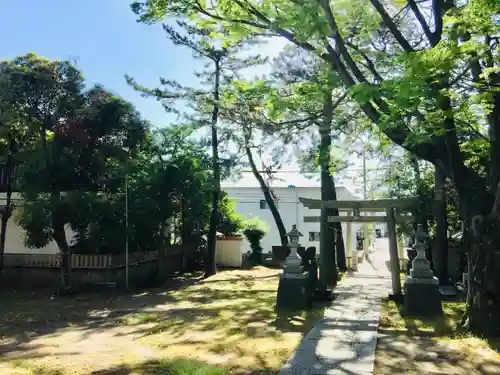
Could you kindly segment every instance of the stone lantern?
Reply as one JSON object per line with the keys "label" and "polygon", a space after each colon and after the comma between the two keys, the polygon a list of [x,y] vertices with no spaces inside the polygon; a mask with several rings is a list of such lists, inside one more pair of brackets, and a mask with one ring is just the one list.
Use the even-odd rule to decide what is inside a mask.
{"label": "stone lantern", "polygon": [[291,231],[287,235],[290,239],[289,245],[290,250],[290,254],[285,260],[285,264],[282,272],[280,275],[276,304],[276,309],[282,309],[303,310],[311,307],[312,301],[312,292],[309,287],[309,272],[303,270],[301,257],[297,254],[300,246],[299,242],[299,238],[303,236],[301,232],[297,228],[294,224]]}
{"label": "stone lantern", "polygon": [[[430,263],[426,256],[426,251],[428,248],[427,242],[430,237],[423,229],[421,224],[419,224],[414,234],[415,242],[414,246],[413,246],[417,253],[415,257],[412,262],[412,269],[410,273],[410,278],[434,279],[434,275],[430,267]],[[434,280],[432,280],[432,282],[437,282]]]}
{"label": "stone lantern", "polygon": [[435,277],[430,267],[430,263],[425,254],[428,247],[427,241],[429,237],[420,224],[414,234],[415,241],[414,248],[417,254],[412,263],[412,270],[406,280],[405,285],[404,314],[412,316],[430,316],[442,314],[441,295],[439,289],[439,280]]}
{"label": "stone lantern", "polygon": [[303,270],[301,257],[298,254],[298,250],[300,246],[299,242],[299,238],[304,236],[298,229],[296,225],[293,225],[291,231],[287,235],[291,241],[289,243],[290,253],[285,260],[285,264],[283,270],[284,273],[300,274]]}

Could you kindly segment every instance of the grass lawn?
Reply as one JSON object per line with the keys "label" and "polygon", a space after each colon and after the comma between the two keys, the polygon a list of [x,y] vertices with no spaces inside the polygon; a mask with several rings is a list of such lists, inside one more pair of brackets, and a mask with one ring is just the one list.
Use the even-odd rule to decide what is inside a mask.
{"label": "grass lawn", "polygon": [[298,345],[304,335],[323,314],[324,307],[294,315],[277,315],[274,309],[279,271],[265,268],[256,268],[252,270],[222,271],[215,276],[204,280],[194,277],[183,280],[178,285],[148,291],[134,295],[112,294],[98,294],[77,296],[72,298],[53,298],[20,295],[0,296],[0,375],[30,375],[121,375],[144,374],[201,375],[238,374],[271,374],[278,370]]}
{"label": "grass lawn", "polygon": [[464,374],[471,375],[476,374],[487,375],[500,374],[500,356],[498,352],[500,341],[496,342],[484,340],[468,335],[460,334],[457,327],[465,307],[465,303],[457,302],[443,302],[444,316],[437,318],[424,320],[412,318],[402,317],[398,305],[393,301],[385,300],[382,306],[374,375],[399,374],[442,374],[455,375]]}

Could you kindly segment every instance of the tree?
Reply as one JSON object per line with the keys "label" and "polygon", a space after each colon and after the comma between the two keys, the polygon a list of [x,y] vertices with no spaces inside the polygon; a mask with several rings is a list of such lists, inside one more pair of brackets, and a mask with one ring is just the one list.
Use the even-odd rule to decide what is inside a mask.
{"label": "tree", "polygon": [[[135,149],[135,152],[126,159],[119,158],[107,165],[107,172],[101,188],[98,192],[84,191],[73,192],[65,197],[71,209],[70,225],[77,233],[72,242],[72,252],[82,254],[123,254],[126,238],[131,252],[138,252],[154,250],[162,251],[173,244],[185,244],[190,248],[199,245],[202,237],[202,231],[208,229],[211,207],[211,190],[205,189],[211,178],[211,159],[203,145],[193,139],[193,129],[190,125],[181,124],[154,131],[146,142]],[[224,196],[219,203],[221,218],[217,231],[226,234],[233,234],[241,229],[242,218],[235,214],[234,203]],[[126,192],[128,196],[128,229],[125,223],[125,204]],[[128,181],[128,189],[124,189],[125,177]],[[223,176],[227,174],[227,167],[221,170]],[[199,253],[194,260],[199,265]]]}
{"label": "tree", "polygon": [[[434,261],[434,270],[441,283],[448,283],[448,235],[461,232],[461,225],[456,197],[456,191],[448,179],[444,179],[438,168],[427,163],[416,160],[407,153],[399,160],[395,161],[387,172],[385,181],[389,188],[388,197],[395,198],[405,198],[418,196],[424,207],[426,215],[418,214],[421,223],[425,222],[431,234],[434,238],[430,260]],[[401,223],[398,229],[407,235],[412,235],[416,222],[413,226]],[[428,202],[433,202],[434,210],[434,216],[430,211],[431,207]]]}
{"label": "tree", "polygon": [[[220,173],[221,161],[219,157],[218,123],[219,119],[221,87],[235,76],[239,70],[252,66],[260,62],[257,57],[237,58],[236,53],[241,51],[246,43],[226,43],[221,40],[213,40],[225,35],[184,21],[176,21],[178,27],[185,31],[180,33],[174,27],[164,24],[163,27],[173,44],[189,48],[192,52],[194,57],[206,61],[205,71],[197,74],[205,85],[213,83],[212,88],[207,90],[182,87],[179,83],[162,79],[163,89],[150,90],[137,84],[131,77],[127,77],[128,82],[137,90],[163,101],[168,111],[176,111],[175,103],[181,100],[186,101],[194,113],[186,114],[190,120],[197,123],[201,126],[209,124],[212,156],[213,189],[212,194],[212,207],[205,263],[205,276],[208,277],[216,273],[215,259],[216,231],[219,221],[218,205],[221,194],[220,184],[221,180]],[[150,23],[154,22],[155,18],[142,18],[143,22]]]}
{"label": "tree", "polygon": [[[161,191],[170,191],[170,196],[176,200],[183,203],[177,208],[182,209],[182,219],[181,238],[183,243],[190,242],[194,233],[208,230],[211,213],[211,189],[205,188],[211,185],[212,160],[206,152],[205,144],[194,139],[194,133],[197,127],[190,124],[178,124],[157,131],[158,140],[157,147],[157,152],[161,157],[162,163],[167,169],[163,175],[163,185]],[[218,207],[220,218],[216,230],[226,235],[233,235],[241,229],[242,218],[235,213],[235,204],[221,191]],[[229,175],[231,168],[226,165],[221,165],[221,177],[225,178]],[[172,176],[177,176],[173,180]]]}
{"label": "tree", "polygon": [[[342,105],[346,96],[345,90],[338,86],[339,80],[329,66],[325,64],[314,56],[293,46],[288,46],[275,61],[273,75],[277,79],[289,87],[296,87],[292,92],[295,97],[293,100],[294,106],[287,105],[288,112],[293,112],[294,107],[296,112],[305,112],[310,114],[311,120],[308,127],[300,126],[301,136],[310,142],[311,132],[316,130],[319,134],[319,148],[314,147],[306,158],[299,158],[310,169],[323,171],[321,186],[323,199],[332,200],[337,200],[335,184],[333,176],[342,167],[333,158],[333,143],[339,141],[340,135],[347,130],[346,108]],[[342,272],[347,270],[346,256],[341,223],[328,224],[322,221],[323,225],[321,231],[326,236],[321,240],[322,248],[326,251],[324,263],[331,256],[330,262],[337,265]],[[339,209],[331,209],[325,214],[339,216]],[[292,121],[287,127],[287,132],[295,125]],[[337,275],[329,277],[336,284]],[[335,246],[336,252],[329,254],[329,250]],[[305,129],[313,131],[305,133]],[[333,99],[337,95],[337,99]]]}
{"label": "tree", "polygon": [[16,68],[16,73],[11,76],[15,87],[21,87],[19,99],[23,104],[30,132],[36,135],[36,142],[26,151],[26,155],[20,168],[20,191],[25,202],[20,222],[27,232],[27,244],[33,247],[42,247],[51,239],[55,241],[61,254],[62,285],[64,289],[70,289],[71,251],[65,231],[66,225],[70,223],[71,210],[66,196],[76,191],[98,191],[102,186],[101,182],[106,174],[108,162],[114,160],[122,151],[123,146],[132,148],[142,141],[147,130],[147,123],[141,120],[132,105],[113,95],[98,86],[84,92],[84,81],[80,72],[69,62],[50,61],[31,54],[14,59],[12,63]]}
{"label": "tree", "polygon": [[0,133],[2,162],[1,177],[1,184],[6,193],[5,204],[1,213],[0,240],[0,277],[3,270],[3,256],[5,251],[5,247],[7,224],[12,214],[13,208],[12,200],[13,186],[15,182],[15,171],[22,158],[22,153],[23,147],[29,141],[29,136],[25,122],[26,117],[20,92],[22,88],[15,86],[14,78],[17,72],[17,66],[10,61],[2,61],[0,65]]}
{"label": "tree", "polygon": [[241,153],[245,156],[248,163],[254,176],[258,182],[274,220],[279,233],[282,247],[288,246],[287,232],[282,219],[275,202],[276,198],[270,186],[265,180],[263,174],[257,166],[254,157],[254,151],[263,151],[264,146],[262,142],[259,142],[259,135],[262,135],[262,129],[268,128],[272,120],[268,115],[266,108],[266,103],[273,91],[263,80],[256,81],[251,83],[242,80],[235,81],[223,91],[221,103],[221,117],[224,121],[226,126],[223,129],[223,137],[236,146],[237,150],[236,157],[242,157]]}
{"label": "tree", "polygon": [[[279,35],[302,48],[316,54],[334,68],[345,86],[368,118],[374,123],[395,143],[403,147],[420,159],[424,159],[441,168],[444,174],[452,180],[460,196],[460,213],[466,229],[466,237],[470,240],[471,286],[467,304],[468,327],[476,331],[485,333],[500,330],[500,294],[494,258],[495,244],[499,239],[498,220],[500,201],[500,110],[498,43],[499,24],[494,17],[500,10],[498,2],[494,0],[474,0],[457,4],[447,0],[427,2],[408,1],[399,7],[386,5],[378,0],[341,2],[322,0],[306,4],[291,1],[271,0],[256,3],[248,0],[220,1],[210,8],[204,8],[202,3],[186,1],[169,2],[151,0],[133,5],[141,16],[158,17],[169,15],[188,14],[192,17],[204,17],[204,23],[223,24],[236,37],[245,37],[249,34]],[[487,171],[480,173],[465,163],[463,147],[482,142],[489,150]]]}

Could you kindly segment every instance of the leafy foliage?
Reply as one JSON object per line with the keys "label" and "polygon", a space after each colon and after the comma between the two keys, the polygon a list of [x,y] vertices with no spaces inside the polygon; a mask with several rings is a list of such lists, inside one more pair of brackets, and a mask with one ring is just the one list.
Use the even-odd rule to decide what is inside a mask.
{"label": "leafy foliage", "polygon": [[[411,1],[390,3],[377,0],[333,1],[323,0],[308,3],[284,0],[221,0],[206,7],[203,3],[184,0],[172,2],[161,0],[134,2],[133,8],[141,20],[148,22],[169,16],[189,18],[215,31],[223,28],[233,41],[256,35],[281,36],[298,47],[315,55],[336,74],[349,94],[349,98],[385,136],[417,157],[437,165],[453,183],[460,199],[460,214],[469,235],[476,234],[468,255],[473,267],[473,279],[482,280],[472,288],[468,304],[469,326],[484,333],[500,322],[498,280],[492,254],[499,239],[498,220],[500,213],[500,127],[499,56],[498,51],[500,28],[498,17],[500,5],[496,0],[473,0],[465,2],[444,1],[424,2]],[[475,225],[479,220],[482,224],[480,230]],[[477,154],[482,149],[488,152]]]}
{"label": "leafy foliage", "polygon": [[248,219],[244,222],[244,230],[243,232],[250,244],[252,252],[250,260],[256,263],[260,263],[262,259],[262,252],[263,250],[261,242],[262,239],[269,230],[266,224],[257,217],[252,218]]}
{"label": "leafy foliage", "polygon": [[[56,241],[63,253],[68,251],[64,244],[68,240],[74,253],[122,253],[127,238],[132,252],[158,249],[167,245],[168,239],[165,234],[173,218],[175,226],[174,236],[200,234],[206,229],[210,212],[209,195],[214,183],[210,172],[211,161],[202,145],[192,140],[191,136],[196,127],[183,124],[150,133],[148,123],[141,119],[134,107],[119,97],[98,86],[85,91],[83,76],[69,63],[44,60],[32,54],[2,64],[3,74],[11,84],[11,99],[4,98],[0,104],[23,103],[8,115],[22,122],[24,134],[30,137],[18,166],[19,188],[25,201],[16,218],[26,231],[26,245],[39,249],[57,237],[56,231],[62,228],[74,230],[74,238],[59,237]],[[241,220],[234,212],[234,206],[227,198],[220,203],[224,223],[236,231]],[[124,223],[128,215],[128,233]]]}
{"label": "leafy foliage", "polygon": [[245,223],[243,217],[236,212],[236,205],[235,201],[230,199],[227,194],[223,193],[223,197],[220,199],[219,203],[220,221],[219,219],[218,231],[225,236],[233,236],[241,232],[244,227]]}

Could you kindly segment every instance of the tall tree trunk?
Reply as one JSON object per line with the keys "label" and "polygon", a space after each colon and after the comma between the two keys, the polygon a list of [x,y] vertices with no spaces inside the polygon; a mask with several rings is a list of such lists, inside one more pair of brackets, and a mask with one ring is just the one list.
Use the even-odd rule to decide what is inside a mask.
{"label": "tall tree trunk", "polygon": [[66,238],[64,216],[61,211],[62,205],[60,187],[55,176],[57,172],[56,168],[54,155],[60,152],[57,137],[53,139],[54,145],[49,149],[47,142],[46,133],[52,126],[49,119],[43,120],[40,134],[42,143],[42,148],[44,156],[46,173],[50,176],[48,179],[49,183],[47,187],[50,192],[51,206],[51,212],[52,236],[58,247],[61,257],[61,285],[64,292],[69,292],[71,289],[71,251]]}
{"label": "tall tree trunk", "polygon": [[347,264],[346,257],[345,244],[343,236],[342,226],[341,223],[334,223],[336,232],[337,235],[335,240],[336,254],[338,267],[340,271],[345,272],[347,271]]}
{"label": "tall tree trunk", "polygon": [[424,197],[424,185],[421,176],[420,168],[418,160],[414,155],[410,155],[410,159],[412,166],[414,170],[416,181],[416,191],[417,195],[420,199],[420,205],[418,211],[417,223],[421,224],[424,230],[427,234],[429,230],[429,226],[427,218],[427,211],[426,213],[427,208],[425,204]]}
{"label": "tall tree trunk", "polygon": [[[319,290],[326,290],[330,287],[336,286],[338,273],[337,269],[335,249],[335,232],[333,223],[327,223],[327,217],[335,215],[334,209],[321,208],[320,236],[320,259]],[[321,139],[319,151],[319,159],[321,178],[321,200],[328,200],[332,198],[332,177],[330,173],[330,150],[332,141],[331,138],[331,126],[333,114],[333,105],[330,89],[325,94],[323,106],[323,123],[319,129]]]}
{"label": "tall tree trunk", "polygon": [[68,243],[64,227],[65,223],[62,219],[62,215],[60,211],[61,205],[61,196],[59,192],[51,192],[51,204],[52,208],[51,213],[52,228],[53,232],[52,237],[56,243],[61,254],[61,280],[63,291],[71,291],[71,250]]}
{"label": "tall tree trunk", "polygon": [[[324,290],[336,286],[338,274],[336,261],[335,240],[335,232],[333,229],[333,223],[328,223],[327,220],[328,216],[334,216],[335,214],[333,209],[323,208],[321,210],[320,235],[320,274],[319,287]],[[330,196],[327,192],[329,191],[322,187],[327,185],[328,181],[331,177],[328,169],[321,168],[321,185],[322,183],[321,196],[321,200],[328,200]],[[324,142],[322,139],[322,145]]]}
{"label": "tall tree trunk", "polygon": [[[347,266],[345,248],[341,223],[337,222],[332,224],[331,230],[334,232],[336,253],[336,260],[339,270],[343,272],[347,272]],[[328,186],[328,193],[329,197],[328,200],[336,201],[337,197],[335,183],[333,176],[329,179]],[[339,216],[339,209],[333,209],[333,216]]]}
{"label": "tall tree trunk", "polygon": [[188,217],[187,212],[186,201],[184,197],[181,198],[180,213],[180,231],[181,243],[184,244],[188,243],[191,235],[192,235],[187,218]]}
{"label": "tall tree trunk", "polygon": [[476,220],[479,216],[472,218],[469,232],[473,235],[473,239],[469,241],[468,252],[469,264],[472,268],[468,270],[469,274],[469,292],[467,298],[467,308],[466,317],[467,328],[478,334],[490,337],[498,337],[500,334],[500,253],[498,250],[498,244],[500,240],[500,224],[497,219],[483,218]]}
{"label": "tall tree trunk", "polygon": [[[418,208],[414,213],[415,217],[414,226],[414,230],[418,229],[417,228],[418,224],[422,224],[422,229],[427,233],[429,233],[429,226],[427,214],[427,206],[425,200],[424,184],[421,177],[419,162],[415,155],[411,154],[410,159],[415,175],[416,183],[416,194],[419,199],[419,204]],[[430,263],[431,269],[434,270],[434,265],[432,253],[432,248],[426,249],[426,256]],[[412,241],[414,244],[414,237],[412,234]]]}
{"label": "tall tree trunk", "polygon": [[258,170],[252,155],[250,147],[245,146],[246,153],[252,172],[254,176],[257,180],[260,186],[267,204],[271,212],[279,233],[282,246],[288,246],[287,232],[279,212],[269,189],[262,176]]}
{"label": "tall tree trunk", "polygon": [[4,168],[6,182],[5,180],[6,188],[6,203],[1,215],[0,240],[0,279],[3,274],[4,262],[4,258],[6,237],[7,225],[8,221],[12,214],[12,197],[14,170],[12,155],[9,149],[5,170]]}
{"label": "tall tree trunk", "polygon": [[216,232],[218,224],[220,220],[219,215],[220,183],[220,168],[218,152],[218,142],[217,127],[219,111],[220,79],[221,72],[220,59],[215,61],[215,80],[213,94],[213,100],[214,100],[212,113],[211,124],[212,159],[214,187],[212,194],[212,207],[209,225],[209,231],[207,241],[207,250],[204,263],[205,277],[208,277],[216,274],[215,254],[216,250]]}
{"label": "tall tree trunk", "polygon": [[435,166],[435,210],[436,230],[435,249],[434,254],[436,258],[435,270],[440,283],[446,283],[448,280],[448,238],[447,231],[448,227],[447,218],[447,209],[445,193],[445,189],[446,177],[439,167]]}

